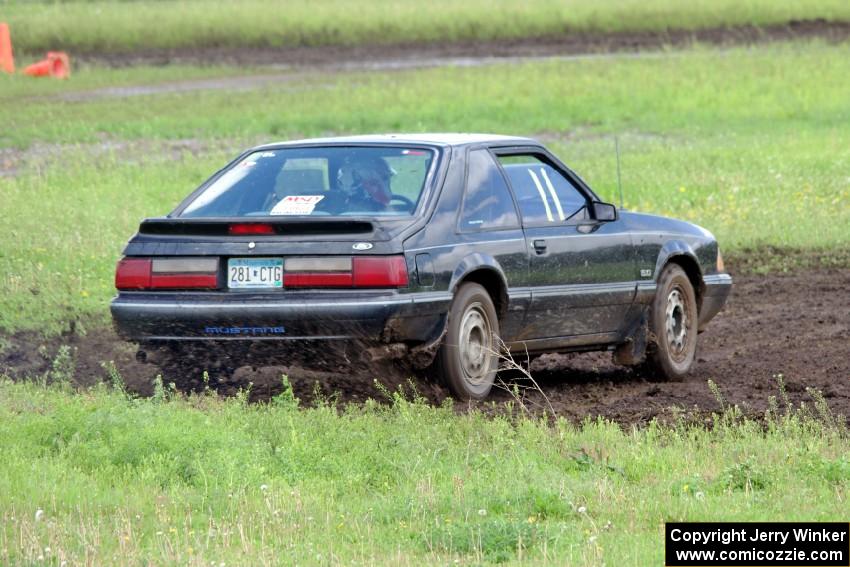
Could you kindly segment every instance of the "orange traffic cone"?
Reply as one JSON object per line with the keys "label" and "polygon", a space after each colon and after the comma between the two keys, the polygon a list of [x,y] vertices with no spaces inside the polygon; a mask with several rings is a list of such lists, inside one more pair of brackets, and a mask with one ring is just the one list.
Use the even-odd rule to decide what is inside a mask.
{"label": "orange traffic cone", "polygon": [[37,77],[48,76],[61,79],[67,79],[70,75],[70,63],[68,55],[63,52],[48,52],[46,59],[30,65],[23,69],[23,73],[30,76]]}
{"label": "orange traffic cone", "polygon": [[8,25],[5,23],[0,23],[0,70],[10,73],[14,73],[15,69],[10,34]]}

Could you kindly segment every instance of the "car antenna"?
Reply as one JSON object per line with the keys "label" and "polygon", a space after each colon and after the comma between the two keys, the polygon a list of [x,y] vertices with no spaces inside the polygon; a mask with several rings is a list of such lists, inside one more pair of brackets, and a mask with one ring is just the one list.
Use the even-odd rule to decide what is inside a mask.
{"label": "car antenna", "polygon": [[624,208],[624,202],[622,185],[621,180],[621,169],[620,160],[619,141],[619,137],[615,135],[615,148],[617,168],[617,176],[618,186],[620,201],[620,209]]}

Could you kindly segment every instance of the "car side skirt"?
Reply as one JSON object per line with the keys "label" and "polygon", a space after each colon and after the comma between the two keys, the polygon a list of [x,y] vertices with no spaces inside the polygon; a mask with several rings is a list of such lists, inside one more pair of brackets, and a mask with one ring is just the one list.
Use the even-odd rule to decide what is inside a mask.
{"label": "car side skirt", "polygon": [[506,346],[513,355],[522,354],[526,352],[535,354],[539,353],[580,350],[604,350],[605,346],[618,344],[623,339],[620,332],[611,332],[562,337],[557,337],[510,342]]}

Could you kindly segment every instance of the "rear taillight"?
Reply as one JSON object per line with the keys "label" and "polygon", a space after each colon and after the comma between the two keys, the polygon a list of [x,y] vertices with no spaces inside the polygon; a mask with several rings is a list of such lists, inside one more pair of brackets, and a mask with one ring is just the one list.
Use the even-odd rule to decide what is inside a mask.
{"label": "rear taillight", "polygon": [[119,261],[116,269],[115,282],[115,287],[119,290],[135,290],[148,289],[150,286],[151,274],[151,258],[124,258]]}
{"label": "rear taillight", "polygon": [[275,234],[275,229],[271,224],[261,223],[238,223],[229,225],[228,229],[229,235],[266,235]]}
{"label": "rear taillight", "polygon": [[353,287],[353,275],[350,271],[346,273],[284,273],[284,287],[301,287],[305,288],[310,287]]}
{"label": "rear taillight", "polygon": [[175,289],[215,289],[218,285],[218,258],[177,258],[124,258],[119,261],[116,271],[115,282],[116,288],[120,290]]}
{"label": "rear taillight", "polygon": [[217,287],[217,278],[216,274],[152,274],[151,281],[151,289],[213,289]]}
{"label": "rear taillight", "polygon": [[285,263],[284,274],[284,287],[295,288],[320,288],[325,287],[348,288],[389,288],[406,287],[408,283],[407,267],[404,256],[367,256],[361,257],[288,258]]}
{"label": "rear taillight", "polygon": [[404,256],[370,257],[355,257],[353,261],[354,287],[404,287],[408,285],[408,277],[406,264]]}
{"label": "rear taillight", "polygon": [[[284,288],[398,288],[408,286],[408,274],[404,256],[327,257],[300,257],[286,258],[284,266]],[[146,258],[127,257],[119,261],[114,282],[118,290],[184,289],[217,289],[219,258],[190,257]]]}

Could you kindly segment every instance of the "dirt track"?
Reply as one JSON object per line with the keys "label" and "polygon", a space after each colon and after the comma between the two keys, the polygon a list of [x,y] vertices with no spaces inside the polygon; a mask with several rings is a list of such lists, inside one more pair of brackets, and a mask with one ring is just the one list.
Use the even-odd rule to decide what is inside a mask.
{"label": "dirt track", "polygon": [[100,88],[43,95],[40,99],[73,102],[202,91],[226,91],[239,92],[271,87],[279,91],[295,92],[307,89],[333,88],[333,82],[321,83],[336,72],[392,71],[436,67],[474,67],[504,63],[519,63],[532,61],[616,57],[650,58],[670,56],[677,53],[667,48],[699,44],[721,46],[748,45],[777,41],[819,38],[828,41],[838,42],[850,40],[850,22],[829,22],[822,20],[809,20],[765,27],[744,26],[695,30],[669,30],[662,32],[644,32],[596,34],[574,33],[550,37],[537,37],[496,41],[413,44],[271,48],[214,48],[80,55],[83,62],[113,66],[145,64],[165,65],[175,63],[204,65],[209,63],[243,65],[254,67],[263,66],[265,72],[229,77],[181,80],[145,85],[106,86]]}
{"label": "dirt track", "polygon": [[276,65],[304,67],[405,67],[416,61],[454,58],[515,57],[535,57],[557,55],[573,55],[652,50],[668,47],[679,47],[696,43],[712,45],[737,45],[818,37],[830,41],[842,41],[850,37],[850,22],[832,22],[816,19],[759,27],[749,25],[695,30],[668,30],[661,32],[627,32],[605,33],[569,32],[556,36],[501,40],[379,45],[301,47],[187,48],[183,49],[135,51],[130,53],[93,54],[77,53],[78,59],[84,62],[121,67],[142,64],[162,65],[174,63],[203,64]]}
{"label": "dirt track", "polygon": [[[535,377],[555,412],[575,420],[600,415],[625,424],[648,422],[652,417],[670,417],[681,411],[699,416],[719,408],[707,385],[709,378],[718,384],[728,403],[738,404],[749,413],[763,413],[769,396],[779,394],[774,375],[782,373],[792,402],[812,401],[805,388],[811,387],[821,390],[834,412],[850,417],[850,292],[850,269],[822,269],[764,276],[735,274],[735,289],[727,307],[700,337],[699,364],[685,383],[651,383],[635,377],[629,370],[612,365],[607,352],[545,357],[534,362]],[[88,385],[106,375],[99,361],[114,359],[131,391],[148,395],[156,368],[134,362],[135,347],[120,341],[107,329],[99,329],[81,337],[74,333],[46,344],[48,358],[38,353],[40,343],[25,335],[6,337],[10,344],[0,358],[0,367],[17,376],[47,371],[50,357],[63,342],[76,348],[78,381]],[[219,392],[228,394],[253,381],[253,399],[264,399],[280,391],[280,371],[288,370],[297,395],[309,404],[317,382],[324,395],[336,394],[340,402],[358,402],[370,397],[383,400],[383,394],[372,385],[375,376],[392,390],[405,381],[403,374],[390,378],[384,373],[310,372],[295,367],[238,371],[236,380],[218,385]],[[542,394],[528,388],[530,384],[519,380],[516,384],[526,392],[525,402],[529,408],[541,409],[548,406]],[[431,400],[437,402],[446,393],[433,384],[419,384],[420,390]],[[491,397],[499,405],[512,398],[502,389]]]}

